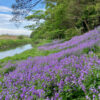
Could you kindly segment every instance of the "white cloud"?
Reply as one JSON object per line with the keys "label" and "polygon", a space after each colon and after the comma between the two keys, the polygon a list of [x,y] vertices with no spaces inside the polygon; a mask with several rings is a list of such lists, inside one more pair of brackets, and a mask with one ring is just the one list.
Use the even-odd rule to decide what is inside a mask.
{"label": "white cloud", "polygon": [[12,10],[12,9],[5,6],[0,6],[0,12],[11,12]]}
{"label": "white cloud", "polygon": [[[6,34],[19,35],[30,35],[31,31],[24,29],[24,26],[31,25],[31,24],[35,24],[36,22],[24,20],[21,21],[21,24],[18,29],[15,25],[16,24],[10,21],[11,20],[13,16],[10,12],[9,14],[10,11],[11,13],[12,9],[5,6],[0,6],[0,36],[2,34]],[[4,13],[4,12],[8,12],[8,13]]]}
{"label": "white cloud", "polygon": [[9,21],[13,16],[10,14],[0,14],[0,35],[3,34],[17,35],[30,35],[31,32],[23,28],[24,26],[30,24],[30,22],[24,21],[22,21],[21,27],[20,25],[18,29],[15,25],[15,23]]}
{"label": "white cloud", "polygon": [[[7,24],[13,24],[14,26],[14,23],[9,20],[11,20],[13,16],[10,14],[0,14],[0,26],[3,26],[5,24],[9,25]],[[35,25],[35,22],[24,20],[23,21],[22,19],[21,24],[23,24],[23,26],[27,25],[32,24],[34,23]]]}
{"label": "white cloud", "polygon": [[0,21],[9,21],[12,17],[12,15],[10,14],[0,14]]}
{"label": "white cloud", "polygon": [[19,28],[21,29],[10,29],[4,28],[0,28],[0,35],[3,34],[16,35],[30,35],[31,31],[30,31],[23,29]]}
{"label": "white cloud", "polygon": [[3,34],[17,35],[30,35],[31,31],[29,31],[25,29],[24,30],[24,26],[26,26],[34,23],[36,22],[32,22],[30,21],[31,22],[24,20],[22,21],[20,26],[19,27],[18,29],[15,25],[15,23],[11,22],[10,21],[10,20],[13,16],[10,14],[0,14],[0,35]]}

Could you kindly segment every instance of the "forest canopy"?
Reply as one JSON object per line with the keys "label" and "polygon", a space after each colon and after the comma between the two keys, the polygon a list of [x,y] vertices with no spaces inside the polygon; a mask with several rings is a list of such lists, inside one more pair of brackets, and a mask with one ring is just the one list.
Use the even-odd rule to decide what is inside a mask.
{"label": "forest canopy", "polygon": [[[36,23],[36,24],[28,26],[25,27],[29,29],[33,31],[32,32],[31,37],[34,39],[59,39],[63,38],[67,40],[71,39],[73,36],[80,35],[90,30],[99,25],[100,25],[100,0],[16,0],[16,3],[12,5],[13,11],[14,12],[12,12],[14,16],[13,19],[14,21],[18,21],[22,18],[25,18],[26,20],[35,21]],[[33,10],[36,5],[38,5],[39,4],[44,4],[45,6],[45,10]],[[29,15],[29,13],[30,12],[33,14]]]}

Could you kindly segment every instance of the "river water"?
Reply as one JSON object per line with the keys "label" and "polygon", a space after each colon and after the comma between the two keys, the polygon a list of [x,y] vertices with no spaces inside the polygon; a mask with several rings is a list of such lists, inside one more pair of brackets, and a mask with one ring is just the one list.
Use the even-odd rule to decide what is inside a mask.
{"label": "river water", "polygon": [[13,56],[17,54],[19,54],[25,51],[33,48],[31,44],[26,44],[26,45],[18,47],[17,48],[4,51],[1,51],[0,54],[0,59],[7,58],[5,57]]}

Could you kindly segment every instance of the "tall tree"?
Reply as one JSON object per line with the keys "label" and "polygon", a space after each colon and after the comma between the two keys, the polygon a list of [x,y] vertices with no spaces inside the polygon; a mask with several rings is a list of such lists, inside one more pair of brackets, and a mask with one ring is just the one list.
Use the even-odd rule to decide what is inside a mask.
{"label": "tall tree", "polygon": [[[100,4],[100,0],[36,0],[16,0],[16,4],[13,5],[14,12],[13,10],[14,18],[14,19],[18,20],[21,18],[25,18],[28,20],[36,21],[37,22],[36,25],[27,26],[29,27],[27,28],[33,29],[32,36],[37,37],[38,39],[38,35],[40,38],[51,38],[49,39],[59,38],[70,37],[70,38],[75,35],[78,35],[79,32],[83,33],[92,29],[96,26],[100,24],[100,7],[99,9]],[[30,11],[31,11],[33,7],[39,3],[40,2],[44,2],[45,4],[45,11],[34,11],[31,16],[27,16]],[[44,19],[43,23],[40,23],[42,19],[43,21]]]}
{"label": "tall tree", "polygon": [[12,5],[13,11],[12,13],[14,16],[12,20],[15,21],[21,21],[19,20],[27,16],[28,14],[33,8],[34,7],[42,1],[43,0],[16,0],[16,3]]}

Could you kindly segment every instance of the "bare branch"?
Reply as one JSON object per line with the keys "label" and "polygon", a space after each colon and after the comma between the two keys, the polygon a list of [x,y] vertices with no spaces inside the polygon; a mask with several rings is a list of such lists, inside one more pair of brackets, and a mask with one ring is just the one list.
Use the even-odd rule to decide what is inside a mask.
{"label": "bare branch", "polygon": [[16,0],[16,3],[12,5],[13,11],[12,10],[13,17],[11,21],[13,21],[17,22],[15,21],[20,22],[20,20],[23,20],[35,6],[41,2],[43,0],[36,0],[38,1],[34,0]]}

